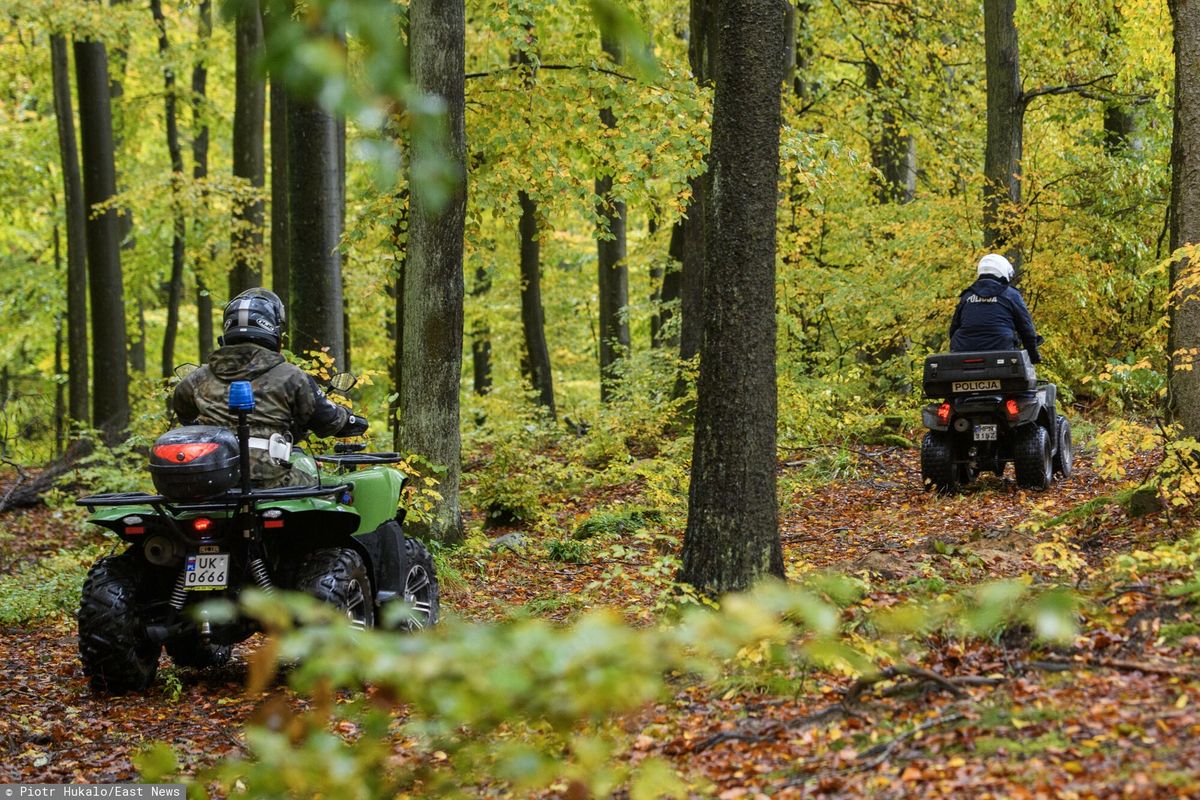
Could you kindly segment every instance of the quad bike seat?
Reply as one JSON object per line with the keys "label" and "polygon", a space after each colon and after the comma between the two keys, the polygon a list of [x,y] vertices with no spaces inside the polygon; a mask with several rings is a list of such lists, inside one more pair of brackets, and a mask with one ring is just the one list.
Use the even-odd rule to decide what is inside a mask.
{"label": "quad bike seat", "polygon": [[925,397],[941,399],[956,395],[987,393],[1019,393],[1034,392],[1039,388],[1035,370],[1025,350],[1002,350],[1001,351],[959,352],[930,355],[924,361],[923,392]]}

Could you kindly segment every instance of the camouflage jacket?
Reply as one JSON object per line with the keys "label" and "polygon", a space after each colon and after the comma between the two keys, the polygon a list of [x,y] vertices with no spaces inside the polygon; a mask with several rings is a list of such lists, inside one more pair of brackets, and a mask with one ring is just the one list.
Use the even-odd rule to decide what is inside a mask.
{"label": "camouflage jacket", "polygon": [[[230,383],[239,380],[250,380],[254,392],[255,408],[248,416],[251,437],[267,438],[274,433],[289,435],[295,441],[310,430],[319,436],[352,435],[365,431],[365,421],[352,415],[349,410],[330,401],[311,377],[296,366],[287,362],[281,354],[254,344],[242,343],[222,347],[210,355],[209,363],[186,376],[176,387],[173,399],[173,409],[182,424],[202,424],[222,426],[237,431],[237,414],[229,410],[227,400]],[[253,482],[259,486],[293,485],[306,482],[306,478],[293,472],[291,465],[274,461],[264,450],[254,449],[251,453]]]}

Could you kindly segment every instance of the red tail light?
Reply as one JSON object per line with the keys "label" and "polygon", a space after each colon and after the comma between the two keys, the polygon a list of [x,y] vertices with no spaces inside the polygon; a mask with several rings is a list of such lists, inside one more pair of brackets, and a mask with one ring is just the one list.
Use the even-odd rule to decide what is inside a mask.
{"label": "red tail light", "polygon": [[154,448],[154,455],[161,459],[178,463],[187,463],[211,453],[218,449],[219,444],[214,442],[196,443],[159,445]]}
{"label": "red tail light", "polygon": [[952,411],[950,403],[947,402],[940,405],[937,410],[937,418],[940,425],[948,425],[949,423]]}
{"label": "red tail light", "polygon": [[199,533],[203,533],[209,530],[212,525],[212,520],[201,517],[193,520],[192,524],[193,530]]}
{"label": "red tail light", "polygon": [[963,363],[968,364],[975,364],[984,362],[984,358],[966,358],[968,359],[963,359]]}
{"label": "red tail light", "polygon": [[1010,419],[1015,419],[1019,416],[1020,412],[1019,406],[1017,400],[1014,398],[1010,398],[1006,400],[1005,405],[1006,411]]}
{"label": "red tail light", "polygon": [[125,532],[127,535],[132,534],[145,534],[145,526],[131,526],[125,528]]}

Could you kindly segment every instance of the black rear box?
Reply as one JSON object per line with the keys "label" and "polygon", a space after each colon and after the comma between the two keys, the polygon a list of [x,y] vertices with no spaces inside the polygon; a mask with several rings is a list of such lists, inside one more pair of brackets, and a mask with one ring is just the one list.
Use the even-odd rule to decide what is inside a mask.
{"label": "black rear box", "polygon": [[[150,470],[156,491],[172,500],[201,500],[211,498],[237,486],[240,480],[239,446],[236,436],[229,430],[221,427],[197,425],[174,429],[160,436],[152,448]],[[196,445],[206,452],[194,455],[180,450],[181,446]]]}
{"label": "black rear box", "polygon": [[925,397],[939,399],[958,394],[1035,391],[1037,384],[1034,368],[1024,350],[946,353],[927,356],[924,365],[923,388]]}

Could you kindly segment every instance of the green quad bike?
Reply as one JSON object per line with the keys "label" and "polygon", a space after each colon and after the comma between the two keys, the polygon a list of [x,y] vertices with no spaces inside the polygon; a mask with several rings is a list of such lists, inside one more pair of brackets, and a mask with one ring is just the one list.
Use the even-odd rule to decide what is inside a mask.
{"label": "green quad bike", "polygon": [[[399,602],[408,605],[401,627],[410,631],[438,623],[439,587],[430,553],[420,541],[405,536],[401,526],[406,512],[398,507],[406,475],[388,466],[401,460],[395,453],[358,453],[359,446],[336,445],[334,455],[313,457],[297,451],[290,457],[294,468],[312,476],[312,485],[258,490],[250,486],[248,412],[254,408],[250,382],[232,383],[228,403],[239,415],[238,435],[219,427],[197,425],[174,429],[158,439],[152,449],[150,469],[159,495],[139,492],[95,494],[77,500],[91,512],[88,521],[113,531],[130,546],[121,554],[102,558],[91,569],[84,584],[77,622],[82,665],[94,688],[114,693],[143,690],[153,682],[163,646],[176,665],[190,667],[220,666],[229,660],[232,646],[259,630],[254,620],[212,621],[193,606],[215,598],[236,599],[245,588],[294,590],[306,593],[343,610],[353,627],[374,627],[388,604]],[[320,464],[332,466],[335,474],[321,474]]]}

